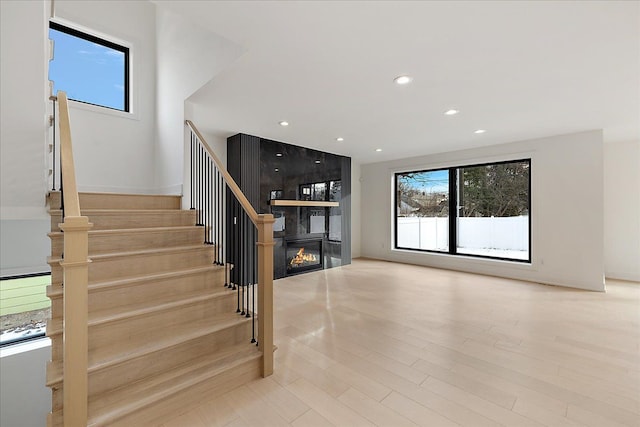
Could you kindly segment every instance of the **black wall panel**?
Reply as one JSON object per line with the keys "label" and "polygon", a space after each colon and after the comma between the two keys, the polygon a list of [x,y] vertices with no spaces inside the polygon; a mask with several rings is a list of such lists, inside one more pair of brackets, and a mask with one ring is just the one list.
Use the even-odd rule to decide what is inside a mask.
{"label": "black wall panel", "polygon": [[[340,241],[329,241],[327,232],[324,238],[325,268],[351,263],[351,158],[243,134],[237,134],[227,139],[227,159],[228,171],[245,194],[258,213],[272,213],[283,216],[285,221],[285,230],[274,232],[274,274],[275,278],[285,277],[285,244],[286,240],[309,232],[308,228],[309,224],[304,222],[305,208],[272,208],[269,204],[271,191],[281,191],[283,199],[300,199],[300,186],[305,184],[334,181],[341,181],[340,219],[341,235]],[[237,215],[238,206],[231,206],[230,217]]]}

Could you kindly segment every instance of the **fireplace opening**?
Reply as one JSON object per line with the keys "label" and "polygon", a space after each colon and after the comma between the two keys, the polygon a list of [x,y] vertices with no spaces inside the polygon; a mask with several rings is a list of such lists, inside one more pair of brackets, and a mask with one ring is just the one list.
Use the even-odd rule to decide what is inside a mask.
{"label": "fireplace opening", "polygon": [[323,268],[322,239],[306,239],[302,240],[286,240],[286,255],[285,259],[286,265],[286,274],[291,275]]}

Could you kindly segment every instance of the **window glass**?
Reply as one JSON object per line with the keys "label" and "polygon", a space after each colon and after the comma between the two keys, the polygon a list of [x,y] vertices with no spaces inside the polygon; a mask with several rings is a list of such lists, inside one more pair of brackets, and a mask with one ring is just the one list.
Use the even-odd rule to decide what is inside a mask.
{"label": "window glass", "polygon": [[53,81],[54,89],[54,94],[61,90],[66,92],[69,99],[95,105],[123,111],[129,111],[129,78],[128,74],[129,62],[129,49],[111,42],[99,38],[52,22],[50,25],[49,38],[54,41],[54,57],[49,66],[49,80]]}
{"label": "window glass", "polygon": [[402,248],[441,251],[448,251],[449,243],[449,181],[448,170],[437,170],[396,174],[396,181],[397,195],[396,199],[397,219],[396,229],[397,235],[396,247]]}
{"label": "window glass", "polygon": [[502,258],[529,260],[529,197],[530,165],[529,160],[459,168],[457,172],[459,181],[458,202],[459,213],[457,239],[457,253],[480,255]]}

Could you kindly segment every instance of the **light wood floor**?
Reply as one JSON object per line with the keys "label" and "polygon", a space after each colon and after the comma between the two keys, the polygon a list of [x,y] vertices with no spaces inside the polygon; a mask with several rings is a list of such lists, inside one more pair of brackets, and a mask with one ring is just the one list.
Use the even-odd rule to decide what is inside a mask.
{"label": "light wood floor", "polygon": [[215,399],[204,399],[199,407],[165,422],[164,427],[239,426],[474,426],[640,426],[640,283],[607,281],[608,293],[596,293],[421,267],[357,259],[352,265],[275,281],[275,375],[248,384]]}

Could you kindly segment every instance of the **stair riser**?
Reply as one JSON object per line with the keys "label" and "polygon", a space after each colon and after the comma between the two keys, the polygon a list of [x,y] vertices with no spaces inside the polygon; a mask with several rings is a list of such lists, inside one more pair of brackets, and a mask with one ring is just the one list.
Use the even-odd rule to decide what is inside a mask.
{"label": "stair riser", "polygon": [[[133,195],[119,194],[97,193],[81,193],[79,195],[79,201],[82,209],[181,209],[181,196],[153,195]],[[52,192],[49,196],[49,202],[52,209],[60,209],[60,192]]]}
{"label": "stair riser", "polygon": [[[203,227],[194,227],[190,229],[181,229],[173,230],[169,229],[157,230],[131,231],[123,230],[116,233],[102,234],[95,234],[89,233],[89,255],[121,252],[126,251],[143,250],[161,247],[172,247],[196,245],[203,243],[205,235],[205,231]],[[64,246],[64,237],[62,233],[50,236],[51,240],[51,256],[59,256],[62,254]]]}
{"label": "stair riser", "polygon": [[[248,346],[252,345],[249,340],[251,332],[251,324],[246,322],[238,324],[231,328],[224,329],[179,345],[159,351],[144,357],[131,360],[118,365],[97,371],[89,374],[88,382],[89,390],[89,399],[95,398],[102,393],[108,393],[118,388],[145,378],[160,374],[196,359],[201,356],[215,351],[223,347],[244,343]],[[63,388],[61,382],[53,386],[53,411],[62,408],[63,398]]]}
{"label": "stair riser", "polygon": [[[224,290],[224,268],[213,267],[200,273],[168,278],[161,280],[139,282],[125,286],[114,286],[110,288],[102,288],[94,291],[90,289],[88,299],[89,313],[104,312],[112,310],[120,310],[126,306],[128,311],[173,301],[185,294],[200,292],[207,294]],[[51,318],[56,319],[63,316],[63,300],[62,295],[51,297]],[[135,302],[140,302],[136,306]]]}
{"label": "stair riser", "polygon": [[[213,378],[198,384],[178,394],[157,402],[153,405],[148,406],[130,415],[109,423],[109,427],[121,427],[161,425],[163,420],[174,417],[178,413],[185,412],[198,406],[201,402],[214,398],[234,389],[241,385],[256,379],[260,378],[260,359],[255,359],[244,363],[220,374]],[[51,422],[50,427],[63,427],[63,418],[61,410],[55,410],[49,418]],[[88,424],[93,427],[101,424]]]}
{"label": "stair riser", "polygon": [[[213,246],[203,246],[196,249],[189,249],[173,252],[149,253],[133,255],[125,257],[119,256],[98,258],[94,256],[89,266],[89,283],[126,277],[165,272],[183,268],[198,267],[213,263]],[[51,277],[52,283],[57,284],[62,282],[62,268],[58,268],[60,263],[54,262],[51,269]]]}
{"label": "stair riser", "polygon": [[[212,325],[216,318],[216,315],[235,312],[236,302],[234,294],[230,294],[225,297],[190,305],[140,316],[132,317],[89,327],[89,365],[111,359],[115,354],[127,353],[137,348],[144,347],[168,336],[189,333],[193,322],[211,319]],[[62,348],[62,334],[56,333],[50,335],[52,342],[52,352],[58,353]],[[239,321],[242,316],[238,315]]]}
{"label": "stair riser", "polygon": [[[101,212],[96,213],[88,212],[82,212],[83,216],[88,216],[89,222],[93,224],[92,230],[121,229],[158,227],[185,226],[193,226],[196,222],[196,211],[177,211],[150,211],[146,212],[142,211],[133,214],[125,211]],[[60,231],[59,225],[62,221],[61,213],[57,212],[51,212],[51,231]]]}

